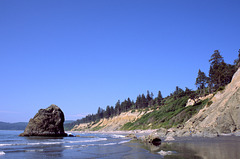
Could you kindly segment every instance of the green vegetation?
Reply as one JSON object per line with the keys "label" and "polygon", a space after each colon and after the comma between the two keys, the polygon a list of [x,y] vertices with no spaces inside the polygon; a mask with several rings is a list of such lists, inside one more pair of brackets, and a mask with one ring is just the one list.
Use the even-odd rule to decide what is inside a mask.
{"label": "green vegetation", "polygon": [[214,102],[210,101],[207,103],[207,107],[208,107]]}
{"label": "green vegetation", "polygon": [[[201,109],[204,105],[210,106],[213,102],[206,100],[198,103],[193,106],[185,107],[186,103],[189,98],[194,100],[199,97],[207,95],[211,93],[215,93],[218,91],[223,91],[226,85],[231,82],[232,77],[235,72],[240,65],[240,48],[239,51],[238,58],[234,61],[234,65],[229,64],[225,63],[223,58],[218,50],[215,50],[210,59],[210,67],[209,72],[207,78],[206,74],[199,69],[195,84],[198,90],[194,91],[187,88],[184,90],[176,86],[176,90],[168,96],[163,98],[160,90],[158,93],[158,95],[155,99],[153,93],[147,91],[147,95],[143,94],[138,95],[135,101],[128,98],[121,103],[119,99],[113,108],[113,106],[107,106],[105,110],[99,107],[96,114],[90,114],[83,118],[71,123],[65,125],[65,129],[69,130],[75,126],[76,124],[94,122],[98,121],[103,118],[110,118],[131,110],[131,112],[135,112],[137,109],[146,113],[143,116],[134,122],[133,123],[129,122],[122,127],[122,130],[147,129],[153,129],[163,127],[167,128],[180,125],[185,122]],[[98,130],[102,127],[98,126],[93,130]],[[149,113],[146,112],[150,110],[154,110]]]}
{"label": "green vegetation", "polygon": [[176,127],[181,124],[182,124],[192,117],[195,114],[204,106],[205,106],[208,101],[209,100],[205,100],[198,103],[193,106],[185,107],[186,104],[189,97],[187,96],[182,97],[178,99],[174,100],[174,96],[170,97],[165,100],[166,104],[160,107],[159,109],[144,115],[140,118],[134,122],[129,122],[124,125],[121,129],[123,130],[148,129],[156,129],[161,127],[168,128],[172,127]]}

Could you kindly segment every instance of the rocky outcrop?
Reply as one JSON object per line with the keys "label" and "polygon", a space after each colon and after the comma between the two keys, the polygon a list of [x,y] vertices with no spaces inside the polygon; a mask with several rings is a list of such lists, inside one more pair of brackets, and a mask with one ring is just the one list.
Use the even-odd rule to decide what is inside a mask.
{"label": "rocky outcrop", "polygon": [[133,139],[137,139],[136,135],[134,134],[129,134],[125,136],[125,137]]}
{"label": "rocky outcrop", "polygon": [[161,140],[158,134],[156,133],[152,133],[147,136],[141,136],[137,139],[146,144],[154,145],[155,146],[159,146],[161,144]]}
{"label": "rocky outcrop", "polygon": [[23,133],[22,133],[18,136],[52,136],[56,137],[67,136],[67,135],[64,131],[63,123],[65,122],[64,114],[61,109],[57,106],[56,105],[52,105],[45,109],[40,109],[36,115],[32,118],[30,119],[28,124]]}
{"label": "rocky outcrop", "polygon": [[213,94],[209,94],[209,95],[201,97],[199,97],[195,99],[188,99],[186,106],[186,107],[190,106],[194,106],[193,105],[198,103],[202,101],[207,99],[211,99],[213,96]]}
{"label": "rocky outcrop", "polygon": [[198,133],[202,133],[208,131],[208,132],[212,132],[215,134],[220,134],[218,135],[229,133],[233,133],[237,130],[240,130],[240,69],[238,69],[238,70],[234,75],[232,79],[231,83],[226,86],[225,90],[221,91],[220,91],[213,97],[211,101],[211,106],[210,104],[205,106],[199,113],[187,121],[185,125],[185,129],[187,129],[190,131]]}

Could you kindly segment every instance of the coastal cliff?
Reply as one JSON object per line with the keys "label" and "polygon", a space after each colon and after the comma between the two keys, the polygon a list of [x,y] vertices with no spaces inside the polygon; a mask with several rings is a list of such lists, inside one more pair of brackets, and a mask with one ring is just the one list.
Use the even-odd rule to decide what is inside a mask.
{"label": "coastal cliff", "polygon": [[146,112],[138,110],[134,111],[134,112],[132,111],[124,112],[119,115],[108,119],[104,118],[97,122],[85,123],[77,125],[75,125],[73,129],[70,131],[98,131],[96,130],[103,131],[114,131],[121,130],[121,127],[125,124],[129,122],[131,122],[135,121],[140,118],[146,113],[150,112],[151,111]]}
{"label": "coastal cliff", "polygon": [[216,136],[220,134],[224,134],[235,133],[240,131],[240,83],[240,69],[234,74],[231,82],[222,90],[215,92],[215,94],[211,94],[204,97],[199,97],[192,102],[188,95],[177,98],[173,96],[167,97],[163,100],[164,104],[160,107],[154,108],[133,110],[121,113],[120,115],[109,118],[104,118],[96,122],[92,122],[75,125],[73,131],[79,130],[82,131],[105,131],[128,130],[158,129],[157,132],[162,136],[209,136]]}
{"label": "coastal cliff", "polygon": [[186,122],[185,127],[193,131],[196,131],[201,132],[205,130],[207,130],[218,133],[218,134],[225,133],[232,133],[237,131],[240,130],[240,69],[238,69],[238,70],[234,75],[232,79],[231,83],[228,84],[224,90],[220,91],[218,91],[216,95],[211,99],[211,103],[212,103],[210,106],[206,105],[203,109],[199,111],[199,113],[194,116],[189,120]]}

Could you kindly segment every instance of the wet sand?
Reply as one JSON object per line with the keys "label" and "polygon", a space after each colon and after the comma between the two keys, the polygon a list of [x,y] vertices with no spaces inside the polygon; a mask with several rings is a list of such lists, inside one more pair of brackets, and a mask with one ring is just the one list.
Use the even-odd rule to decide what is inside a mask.
{"label": "wet sand", "polygon": [[[162,141],[161,145],[156,146],[149,144],[145,144],[137,140],[133,140],[129,142],[124,144],[126,146],[131,148],[131,153],[127,153],[132,157],[138,155],[138,153],[143,155],[139,155],[139,159],[146,155],[147,151],[151,153],[153,158],[157,157],[164,158],[172,158],[179,159],[177,158],[193,159],[191,158],[200,159],[224,159],[228,158],[235,159],[240,159],[240,136],[221,136],[219,137],[210,138],[204,137],[174,137],[175,141],[164,141],[167,138],[161,137]],[[146,136],[154,132],[156,130],[146,130],[142,131],[138,130],[136,131],[109,131],[107,132],[103,131],[99,131],[79,132],[77,133],[100,134],[119,134],[121,135],[134,134],[138,137],[143,135]],[[132,153],[134,150],[137,153]],[[123,146],[121,149],[125,149]]]}

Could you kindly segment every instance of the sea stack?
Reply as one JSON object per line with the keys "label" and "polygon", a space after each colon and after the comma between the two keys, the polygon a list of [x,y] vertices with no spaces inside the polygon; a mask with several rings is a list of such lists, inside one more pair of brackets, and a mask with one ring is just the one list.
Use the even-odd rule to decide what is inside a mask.
{"label": "sea stack", "polygon": [[65,121],[64,114],[61,109],[57,106],[53,104],[48,107],[49,108],[44,109],[40,109],[38,112],[34,117],[30,119],[28,124],[23,133],[22,133],[18,136],[42,136],[59,137],[63,137],[68,135],[64,132],[63,122]]}

